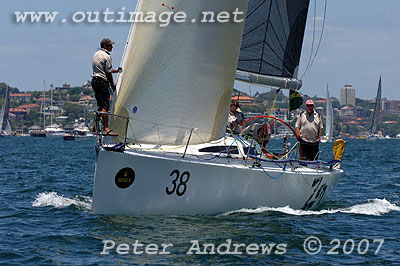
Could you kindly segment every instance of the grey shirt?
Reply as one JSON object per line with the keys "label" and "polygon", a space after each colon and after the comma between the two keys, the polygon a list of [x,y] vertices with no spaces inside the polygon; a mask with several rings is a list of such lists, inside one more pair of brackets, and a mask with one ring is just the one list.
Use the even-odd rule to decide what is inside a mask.
{"label": "grey shirt", "polygon": [[106,49],[102,48],[99,50],[94,54],[92,59],[93,77],[100,77],[106,80],[107,80],[106,73],[110,73],[112,69],[112,60],[110,54]]}
{"label": "grey shirt", "polygon": [[318,139],[319,131],[323,129],[323,124],[322,117],[314,110],[312,114],[311,115],[306,111],[300,114],[297,120],[296,124],[296,128],[300,128],[300,138],[307,142],[314,143],[318,141]]}

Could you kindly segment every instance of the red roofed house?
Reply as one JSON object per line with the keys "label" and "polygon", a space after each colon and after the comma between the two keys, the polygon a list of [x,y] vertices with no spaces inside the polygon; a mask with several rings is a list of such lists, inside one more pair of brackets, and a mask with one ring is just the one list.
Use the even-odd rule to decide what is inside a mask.
{"label": "red roofed house", "polygon": [[27,102],[31,100],[31,96],[33,95],[30,94],[10,94],[10,100],[13,100],[17,102]]}
{"label": "red roofed house", "polygon": [[30,104],[26,105],[22,105],[17,108],[24,109],[28,112],[29,112],[33,109],[40,109],[40,105],[36,104]]}
{"label": "red roofed house", "polygon": [[244,106],[249,105],[255,105],[256,103],[256,99],[250,97],[244,96],[235,96],[231,98],[233,99],[231,100],[236,100],[240,103],[239,104]]}
{"label": "red roofed house", "polygon": [[10,118],[13,118],[14,117],[13,115],[15,115],[15,118],[17,120],[26,119],[27,115],[28,112],[24,109],[20,108],[10,108],[9,110],[10,114],[14,114],[10,116]]}
{"label": "red roofed house", "polygon": [[344,122],[345,124],[354,125],[358,125],[361,123],[354,121],[347,121],[349,122]]}
{"label": "red roofed house", "polygon": [[95,100],[96,99],[88,95],[84,95],[80,98],[79,103],[79,104],[83,105],[85,104],[89,104],[93,103],[96,104]]}
{"label": "red roofed house", "polygon": [[[34,101],[36,103],[41,104],[42,100],[42,96],[38,97],[40,98],[35,98]],[[46,105],[51,102],[51,98],[44,98],[44,100],[46,103]]]}

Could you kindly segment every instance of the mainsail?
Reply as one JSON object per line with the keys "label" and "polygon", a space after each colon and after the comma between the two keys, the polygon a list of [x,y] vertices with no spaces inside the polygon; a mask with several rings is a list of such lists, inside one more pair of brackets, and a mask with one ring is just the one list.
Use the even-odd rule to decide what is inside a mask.
{"label": "mainsail", "polygon": [[372,117],[371,128],[371,132],[369,133],[373,134],[377,133],[377,123],[378,123],[382,107],[381,106],[381,77],[380,75],[379,81],[377,93],[374,109],[374,112]]}
{"label": "mainsail", "polygon": [[236,79],[247,82],[252,83],[291,89],[299,89],[301,86],[301,81],[297,80],[298,70],[309,4],[309,0],[249,0],[249,3],[241,47],[238,65],[238,70]]}
{"label": "mainsail", "polygon": [[[218,13],[226,11],[232,14],[237,8],[245,15],[248,4],[248,0],[169,0],[167,6],[186,13],[188,20],[184,23],[173,23],[165,27],[161,27],[156,23],[137,23],[133,26],[129,35],[128,44],[122,66],[124,70],[118,81],[117,97],[114,107],[114,114],[131,118],[127,129],[125,118],[114,117],[111,122],[111,127],[124,137],[136,143],[157,144],[173,144],[177,145],[186,144],[190,135],[190,144],[203,143],[218,139],[224,135],[225,131],[229,104],[233,86],[243,30],[244,22],[238,23],[202,23],[198,21],[204,11]],[[155,12],[158,18],[160,12],[172,11],[159,0],[140,0],[136,12],[150,13]],[[194,18],[198,22],[192,23]]]}
{"label": "mainsail", "polygon": [[326,117],[326,139],[331,140],[333,137],[333,110],[330,96],[328,86],[327,87],[327,98]]}

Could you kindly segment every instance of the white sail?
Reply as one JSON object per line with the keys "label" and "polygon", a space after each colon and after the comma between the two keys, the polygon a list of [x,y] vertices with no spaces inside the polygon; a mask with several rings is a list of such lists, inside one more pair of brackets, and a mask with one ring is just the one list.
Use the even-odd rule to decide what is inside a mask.
{"label": "white sail", "polygon": [[[120,77],[118,93],[114,108],[114,114],[130,118],[129,126],[126,131],[128,139],[135,142],[153,144],[175,144],[179,145],[187,142],[189,135],[191,144],[208,142],[219,138],[224,135],[227,120],[228,108],[234,81],[243,28],[243,22],[239,23],[199,23],[204,11],[217,13],[226,11],[232,14],[237,8],[246,14],[248,0],[170,0],[167,4],[178,10],[186,13],[187,19],[186,23],[172,23],[165,27],[161,27],[156,23],[137,23],[132,29],[127,51],[123,60],[124,72]],[[139,2],[137,12],[155,12],[158,16],[161,12],[172,11],[157,0],[147,0]],[[114,117],[111,122],[111,127],[123,136],[125,132],[125,119]],[[196,19],[195,24],[191,19]]]}
{"label": "white sail", "polygon": [[7,120],[7,124],[5,130],[5,135],[11,135],[12,134],[12,130],[10,125],[9,120]]}
{"label": "white sail", "polygon": [[326,117],[326,138],[327,140],[331,140],[333,137],[333,110],[330,96],[328,86],[327,88],[327,98]]}
{"label": "white sail", "polygon": [[0,132],[1,134],[2,128],[4,117],[4,103],[2,107],[1,106],[0,115]]}

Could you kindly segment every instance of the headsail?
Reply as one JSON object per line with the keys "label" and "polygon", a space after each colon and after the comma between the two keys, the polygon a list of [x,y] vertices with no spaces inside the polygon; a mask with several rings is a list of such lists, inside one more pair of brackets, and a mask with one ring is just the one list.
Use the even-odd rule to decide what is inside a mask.
{"label": "headsail", "polygon": [[[190,144],[205,143],[222,137],[225,133],[228,109],[234,81],[244,22],[238,23],[202,23],[198,22],[192,23],[192,19],[198,20],[204,11],[218,13],[225,11],[232,13],[237,9],[245,14],[248,0],[169,0],[168,5],[186,13],[188,20],[184,23],[172,23],[165,27],[160,27],[155,23],[137,23],[132,29],[127,50],[123,62],[124,71],[120,77],[117,97],[114,108],[114,114],[130,118],[129,127],[125,129],[126,124],[123,118],[114,117],[111,122],[111,127],[122,136],[127,132],[127,138],[137,143],[160,144],[185,144],[192,130]],[[158,15],[162,12],[171,11],[158,0],[141,0],[136,11],[145,13],[154,12]]]}
{"label": "headsail", "polygon": [[380,76],[379,81],[377,93],[374,109],[374,113],[373,113],[371,125],[371,132],[369,133],[373,134],[377,133],[377,126],[379,119],[382,107],[381,106],[381,78]]}
{"label": "headsail", "polygon": [[327,85],[327,98],[326,117],[326,139],[331,140],[333,137],[333,111],[331,99],[329,94],[329,90]]}
{"label": "headsail", "polygon": [[12,133],[11,124],[10,126],[9,120],[7,120],[7,124],[4,132],[5,132],[6,135],[11,135]]}
{"label": "headsail", "polygon": [[299,89],[301,86],[301,81],[297,80],[298,70],[309,4],[309,0],[249,0],[249,4],[239,57],[237,79],[246,82],[292,89]]}

